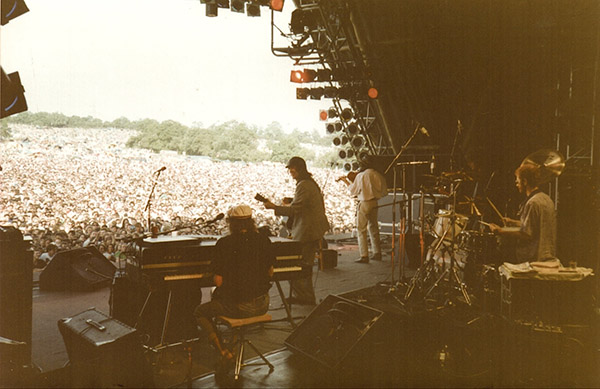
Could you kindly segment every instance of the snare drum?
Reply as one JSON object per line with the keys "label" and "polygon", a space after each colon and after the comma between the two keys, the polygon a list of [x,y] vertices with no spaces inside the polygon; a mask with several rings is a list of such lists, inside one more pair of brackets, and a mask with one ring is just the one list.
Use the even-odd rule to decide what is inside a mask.
{"label": "snare drum", "polygon": [[[444,209],[439,209],[436,219],[434,223],[433,230],[436,238],[440,238],[444,235],[444,241],[451,241],[453,237],[451,215],[451,211]],[[460,214],[456,214],[456,221],[454,231],[454,238],[457,239],[462,230],[466,227],[468,221],[468,217]]]}

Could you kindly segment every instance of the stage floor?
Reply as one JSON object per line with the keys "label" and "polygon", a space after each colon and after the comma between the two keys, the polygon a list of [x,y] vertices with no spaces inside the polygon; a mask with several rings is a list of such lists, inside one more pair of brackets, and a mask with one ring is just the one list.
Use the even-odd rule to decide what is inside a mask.
{"label": "stage floor", "polygon": [[[358,256],[356,242],[345,237],[329,244],[339,252],[337,268],[314,272],[315,290],[319,303],[316,307],[293,305],[292,312],[297,324],[296,330],[286,319],[286,314],[276,287],[272,288],[270,310],[273,320],[247,336],[275,367],[270,375],[268,367],[248,367],[242,370],[241,387],[573,387],[600,387],[600,372],[597,322],[587,326],[561,328],[561,332],[524,323],[507,322],[499,314],[499,301],[475,301],[476,307],[467,306],[460,290],[437,288],[425,299],[404,300],[407,284],[392,284],[392,268],[388,249],[383,261],[366,264],[354,263]],[[73,316],[92,307],[109,314],[110,287],[90,292],[50,292],[34,289],[32,361],[40,372],[30,386],[45,387],[72,387],[76,373],[71,367],[63,339],[56,325],[60,319]],[[231,375],[217,382],[213,373],[217,361],[215,353],[205,340],[194,339],[188,346],[175,343],[160,352],[146,351],[146,356],[154,383],[158,387],[225,387],[234,385]],[[358,316],[367,315],[368,327],[355,326],[351,335],[347,330],[350,326],[323,324],[323,318],[329,315],[334,304],[340,301],[358,308]],[[311,337],[301,337],[303,332],[322,340],[322,345],[307,352],[306,343]],[[403,274],[407,282],[414,273],[414,269],[404,268]],[[98,386],[98,382],[79,380],[79,386]],[[246,360],[257,357],[248,347],[244,356]],[[398,280],[400,272],[396,263],[393,279]],[[287,293],[287,282],[281,284]],[[286,338],[292,347],[285,347]]]}

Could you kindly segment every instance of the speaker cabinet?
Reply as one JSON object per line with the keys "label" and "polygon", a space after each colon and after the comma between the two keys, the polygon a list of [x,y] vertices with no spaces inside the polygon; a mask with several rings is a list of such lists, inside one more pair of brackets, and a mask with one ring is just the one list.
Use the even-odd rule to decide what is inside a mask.
{"label": "speaker cabinet", "polygon": [[347,357],[354,351],[359,352],[356,347],[382,316],[383,312],[337,296],[330,295],[313,310],[299,325],[285,341],[285,345],[293,351],[307,356],[329,368],[333,369],[338,368]]}
{"label": "speaker cabinet", "polygon": [[69,357],[71,373],[71,387],[153,387],[153,378],[151,369],[144,356],[142,344],[137,335],[136,330],[94,308],[90,308],[71,317],[58,320],[58,326],[61,334]]}
{"label": "speaker cabinet", "polygon": [[[11,227],[0,227],[0,337],[8,339],[0,349],[0,385],[6,375],[4,370],[8,365],[17,366],[29,365],[31,360],[32,320],[32,300],[33,258],[30,239],[24,237],[18,229]],[[21,345],[15,346],[19,343],[26,343]]]}
{"label": "speaker cabinet", "polygon": [[39,280],[41,289],[48,290],[90,290],[106,286],[110,284],[116,271],[116,267],[98,251],[97,247],[91,246],[84,248],[80,248],[59,252],[54,257],[42,272]]}

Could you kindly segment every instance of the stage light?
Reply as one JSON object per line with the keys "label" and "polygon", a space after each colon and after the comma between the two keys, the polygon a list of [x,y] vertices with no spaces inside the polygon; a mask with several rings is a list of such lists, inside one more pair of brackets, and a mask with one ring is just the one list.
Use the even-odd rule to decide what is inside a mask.
{"label": "stage light", "polygon": [[344,136],[341,136],[340,141],[341,139],[341,145],[346,145],[349,141],[348,137],[346,135],[342,135]]}
{"label": "stage light", "polygon": [[347,158],[347,155],[346,150],[342,149],[343,150],[339,150],[338,155],[341,159],[343,159]]}
{"label": "stage light", "polygon": [[244,1],[242,0],[231,0],[231,4],[230,7],[232,12],[243,13],[244,13]]}
{"label": "stage light", "polygon": [[218,8],[228,8],[230,7],[229,0],[217,0],[217,4]]}
{"label": "stage light", "polygon": [[259,5],[254,3],[248,2],[246,5],[246,12],[247,16],[252,17],[260,17],[260,7]]}
{"label": "stage light", "polygon": [[292,70],[290,76],[290,81],[296,83],[302,83],[303,77],[303,72],[300,70]]}
{"label": "stage light", "polygon": [[345,162],[343,166],[344,166],[344,170],[347,171],[351,171],[352,169],[352,164],[349,162]]}
{"label": "stage light", "polygon": [[312,69],[305,69],[304,68],[302,81],[305,82],[312,82],[316,79],[317,75],[317,71]]}
{"label": "stage light", "polygon": [[0,94],[0,103],[1,107],[0,114],[0,119],[17,113],[25,111],[28,109],[24,94],[24,90],[18,72],[15,72],[7,75],[0,66],[1,75]]}
{"label": "stage light", "polygon": [[315,88],[309,89],[309,95],[310,99],[319,100],[320,100],[323,95],[323,88],[319,87],[317,88]]}
{"label": "stage light", "polygon": [[360,136],[357,136],[353,138],[351,142],[352,146],[356,148],[360,148],[364,143],[364,139]]}
{"label": "stage light", "polygon": [[[338,115],[337,111],[335,107],[331,107],[327,110],[327,114],[328,118],[334,118],[338,116]],[[325,91],[324,92],[325,94]]]}
{"label": "stage light", "polygon": [[359,168],[360,167],[358,162],[357,161],[353,161],[355,162],[352,162],[352,169],[353,171],[357,171]]}
{"label": "stage light", "polygon": [[208,17],[217,17],[218,15],[218,7],[217,3],[213,0],[206,2],[206,6],[205,15]]}
{"label": "stage light", "polygon": [[327,132],[331,134],[335,132],[339,132],[341,130],[342,126],[340,122],[334,122],[332,123],[328,123],[326,127],[327,131]]}
{"label": "stage light", "polygon": [[346,150],[346,154],[348,158],[350,158],[354,157],[355,153],[353,149],[351,148],[350,148]]}
{"label": "stage light", "polygon": [[350,123],[347,128],[348,133],[351,135],[356,135],[359,131],[358,125],[355,123]]}
{"label": "stage light", "polygon": [[370,88],[369,88],[367,93],[370,98],[372,99],[376,99],[378,96],[378,90],[376,88],[372,87]]}
{"label": "stage light", "polygon": [[2,0],[0,6],[1,15],[0,20],[0,25],[5,25],[11,20],[29,11],[28,8],[23,0]]}
{"label": "stage light", "polygon": [[330,69],[324,68],[326,69],[318,69],[316,79],[319,81],[329,81],[331,80],[331,76],[332,74]]}
{"label": "stage light", "polygon": [[306,9],[298,8],[293,11],[292,12],[290,24],[290,29],[293,34],[303,34],[306,30],[310,31],[315,30],[318,24],[317,21],[317,15],[318,9],[312,9],[308,10]]}
{"label": "stage light", "polygon": [[325,121],[329,118],[328,117],[327,111],[323,110],[319,110],[319,120],[321,121]]}
{"label": "stage light", "polygon": [[365,160],[368,156],[369,155],[367,151],[363,150],[358,153],[358,160],[362,160],[361,161]]}
{"label": "stage light", "polygon": [[309,94],[309,89],[307,88],[297,88],[296,91],[296,98],[299,99],[305,100],[308,98]]}
{"label": "stage light", "polygon": [[353,115],[353,113],[351,109],[349,108],[345,108],[342,110],[341,117],[344,121],[348,121],[352,119]]}
{"label": "stage light", "polygon": [[336,146],[340,146],[341,144],[341,138],[337,137],[335,137],[332,141],[332,143]]}
{"label": "stage light", "polygon": [[338,92],[337,88],[333,87],[325,87],[324,90],[324,97],[327,98],[334,98],[338,96]]}
{"label": "stage light", "polygon": [[272,10],[281,12],[283,8],[284,4],[284,0],[270,0],[269,5]]}

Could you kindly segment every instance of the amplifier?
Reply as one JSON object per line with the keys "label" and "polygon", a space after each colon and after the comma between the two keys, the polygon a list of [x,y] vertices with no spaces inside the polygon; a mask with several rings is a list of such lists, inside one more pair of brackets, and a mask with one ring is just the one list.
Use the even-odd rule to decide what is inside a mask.
{"label": "amplifier", "polygon": [[137,335],[136,330],[99,311],[94,307],[68,318],[64,318],[58,321],[58,326],[64,342],[69,357],[72,381],[72,387],[154,387],[152,371],[143,354],[143,347]]}

